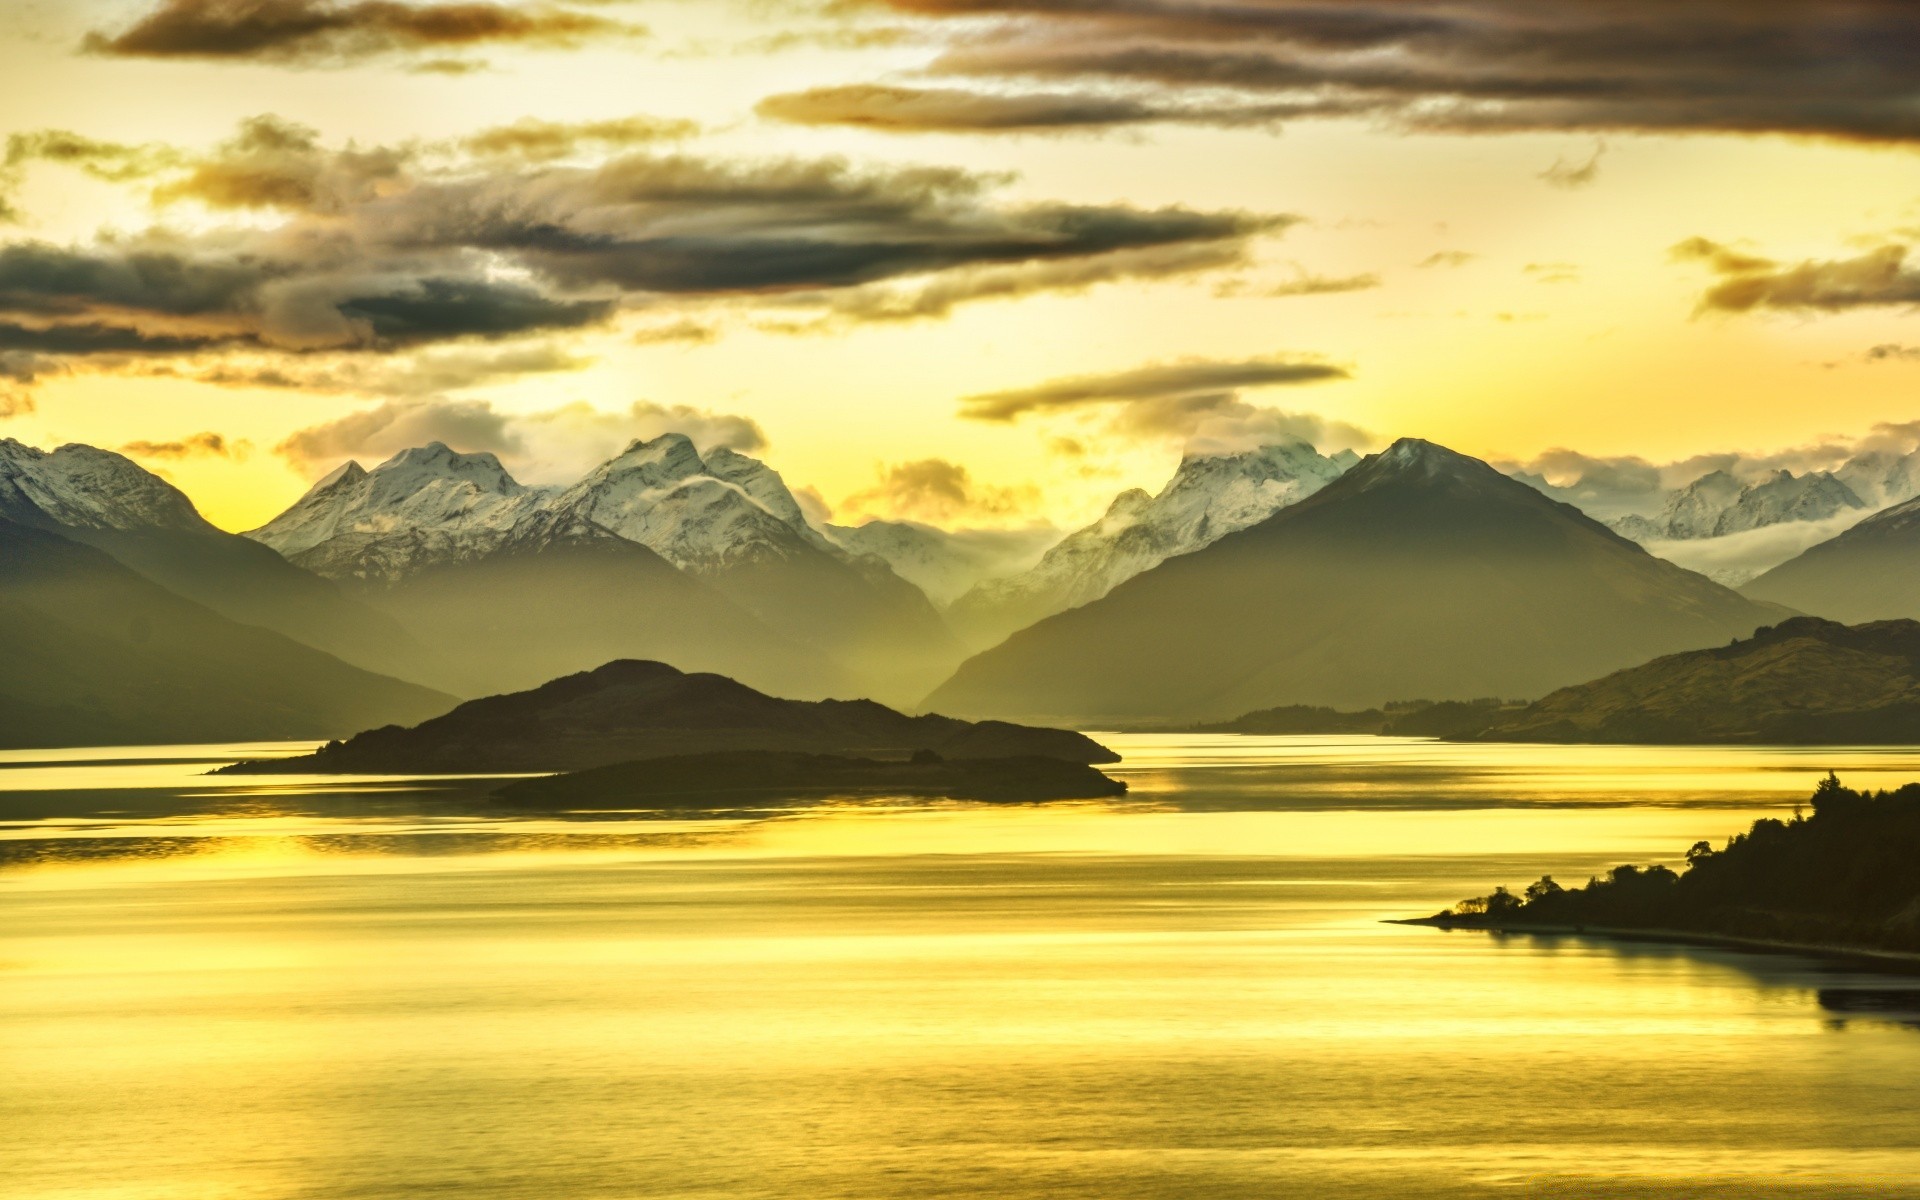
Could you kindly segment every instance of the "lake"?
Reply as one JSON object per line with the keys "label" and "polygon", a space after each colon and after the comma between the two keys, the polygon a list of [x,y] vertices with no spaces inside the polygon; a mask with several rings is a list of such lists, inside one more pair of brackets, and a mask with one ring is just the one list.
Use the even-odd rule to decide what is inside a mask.
{"label": "lake", "polygon": [[1920,1195],[1920,980],[1801,958],[1383,925],[1549,871],[1570,884],[1622,861],[1666,861],[1794,806],[1829,767],[1854,787],[1920,780],[1920,750],[1461,746],[1397,739],[1100,735],[1125,755],[1126,802],[1024,807],[866,803],[691,821],[638,813],[528,819],[490,809],[476,782],[203,776],[217,763],[310,746],[111,748],[0,753],[0,1195],[10,1200],[342,1200],[379,1197],[570,1198],[1694,1197]]}

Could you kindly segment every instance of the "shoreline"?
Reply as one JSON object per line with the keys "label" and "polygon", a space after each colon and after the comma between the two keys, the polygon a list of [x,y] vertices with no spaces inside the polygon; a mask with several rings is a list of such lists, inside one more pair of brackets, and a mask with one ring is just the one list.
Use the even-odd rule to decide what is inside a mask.
{"label": "shoreline", "polygon": [[1480,922],[1469,919],[1434,916],[1421,918],[1386,919],[1382,923],[1487,933],[1510,933],[1586,937],[1713,949],[1727,949],[1853,961],[1920,975],[1920,953],[1831,944],[1794,942],[1674,929]]}

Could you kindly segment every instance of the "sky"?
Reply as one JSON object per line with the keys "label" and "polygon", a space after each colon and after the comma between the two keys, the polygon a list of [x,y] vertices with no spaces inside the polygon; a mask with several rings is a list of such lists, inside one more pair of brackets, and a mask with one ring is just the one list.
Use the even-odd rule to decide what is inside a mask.
{"label": "sky", "polygon": [[527,482],[566,481],[634,439],[672,430],[762,456],[838,520],[899,516],[953,526],[1077,525],[1129,486],[1158,487],[1180,457],[1302,436],[1328,451],[1419,435],[1484,458],[1568,474],[1623,455],[1663,464],[1734,450],[1776,461],[1894,437],[1920,415],[1920,265],[1920,12],[1896,0],[1352,0],[565,0],[512,4],[423,0],[6,0],[0,39],[0,438],[117,448],[176,481],[217,525],[258,526],[348,456],[370,463],[428,439],[499,454]]}

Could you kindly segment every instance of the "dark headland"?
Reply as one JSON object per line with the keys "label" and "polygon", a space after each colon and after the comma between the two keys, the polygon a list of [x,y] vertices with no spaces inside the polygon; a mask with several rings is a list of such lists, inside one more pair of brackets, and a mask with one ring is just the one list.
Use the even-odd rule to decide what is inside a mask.
{"label": "dark headland", "polygon": [[1685,869],[1623,865],[1581,887],[1567,888],[1546,876],[1516,894],[1503,887],[1411,924],[1511,932],[1578,932],[1831,953],[1912,956],[1920,962],[1920,783],[1874,793],[1851,790],[1830,774],[1812,795],[1811,812],[1788,821],[1764,818],[1717,850],[1703,841],[1688,850]]}
{"label": "dark headland", "polygon": [[555,680],[532,690],[471,701],[420,725],[377,728],[297,758],[239,763],[223,771],[251,774],[310,773],[494,774],[577,771],[645,759],[746,752],[901,760],[927,750],[945,760],[1044,758],[1079,765],[1119,761],[1113,751],[1074,731],[988,721],[970,722],[932,714],[911,717],[869,700],[794,701],[769,696],[721,675],[682,672],[664,663],[626,660]]}

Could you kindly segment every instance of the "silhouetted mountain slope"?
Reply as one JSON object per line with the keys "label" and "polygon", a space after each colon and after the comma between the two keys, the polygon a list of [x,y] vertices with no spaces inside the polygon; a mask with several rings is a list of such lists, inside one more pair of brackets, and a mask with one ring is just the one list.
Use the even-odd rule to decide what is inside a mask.
{"label": "silhouetted mountain slope", "polygon": [[1848,623],[1898,618],[1920,618],[1920,499],[1912,499],[1879,513],[1752,580],[1740,589],[1746,595]]}
{"label": "silhouetted mountain slope", "polygon": [[1554,693],[1521,711],[1503,715],[1481,733],[1480,740],[1509,741],[1667,743],[1744,742],[1822,744],[1910,744],[1920,740],[1920,621],[1889,621],[1850,627],[1812,617],[1798,617],[1758,631],[1754,637],[1725,646],[1679,653]]}
{"label": "silhouetted mountain slope", "polygon": [[1118,761],[1114,754],[1081,734],[1064,730],[1031,728],[992,721],[972,723],[936,715],[910,717],[872,701],[800,701],[775,698],[720,675],[685,673],[659,662],[622,661],[553,681],[530,691],[472,701],[415,728],[378,728],[304,758],[245,764],[228,769],[250,773],[319,772],[519,772],[577,770],[631,760],[723,751],[759,750],[897,757],[928,749],[948,758],[991,758],[1038,755],[1082,763]]}
{"label": "silhouetted mountain slope", "polygon": [[1414,695],[1438,699],[1534,695],[1659,654],[1743,635],[1783,614],[1655,557],[1578,512],[1480,462],[1410,438],[1367,460],[1313,496],[1204,549],[1169,560],[1092,603],[1048,619],[969,661],[926,702],[948,711],[1091,723],[1112,719],[1216,719],[1287,703],[1366,708]]}
{"label": "silhouetted mountain slope", "polygon": [[47,453],[10,441],[0,440],[0,515],[101,550],[150,580],[238,622],[269,628],[369,670],[421,681],[436,674],[438,665],[394,620],[341,590],[335,583],[290,563],[272,549],[210,525],[179,490],[123,456],[88,446],[68,445]]}
{"label": "silhouetted mountain slope", "polygon": [[446,709],[454,698],[365,671],[271,631],[237,623],[150,581],[101,552],[53,533],[0,518],[0,699],[0,745],[27,746],[244,740],[330,736],[378,722],[419,720]]}
{"label": "silhouetted mountain slope", "polygon": [[576,809],[659,806],[683,808],[733,807],[746,803],[801,804],[829,797],[896,796],[1020,803],[1121,796],[1128,788],[1089,765],[1040,756],[950,759],[925,751],[903,761],[788,752],[755,750],[668,756],[511,783],[495,795],[512,804]]}

